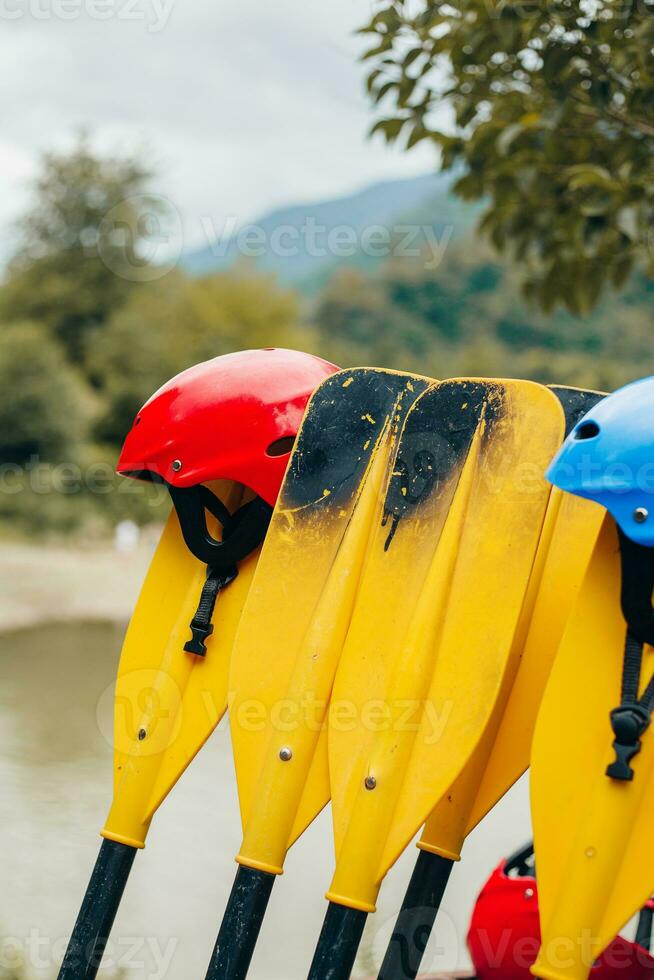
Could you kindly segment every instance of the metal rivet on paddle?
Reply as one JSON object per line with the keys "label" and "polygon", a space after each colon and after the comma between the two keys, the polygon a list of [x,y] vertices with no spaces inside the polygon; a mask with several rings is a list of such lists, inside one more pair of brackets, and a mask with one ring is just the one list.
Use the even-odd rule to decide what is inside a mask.
{"label": "metal rivet on paddle", "polygon": [[146,730],[142,728],[141,728],[138,733],[138,740],[141,741],[145,739],[146,735]]}
{"label": "metal rivet on paddle", "polygon": [[639,507],[635,509],[633,516],[636,523],[642,524],[647,521],[649,516],[649,512],[645,507]]}
{"label": "metal rivet on paddle", "polygon": [[286,746],[281,748],[279,754],[279,758],[284,762],[291,761],[293,754],[291,747]]}
{"label": "metal rivet on paddle", "polygon": [[172,463],[172,467],[173,471],[178,472],[181,470],[182,466],[182,461],[178,459],[174,459]]}
{"label": "metal rivet on paddle", "polygon": [[373,776],[367,776],[364,783],[366,790],[375,790],[377,783],[376,778]]}

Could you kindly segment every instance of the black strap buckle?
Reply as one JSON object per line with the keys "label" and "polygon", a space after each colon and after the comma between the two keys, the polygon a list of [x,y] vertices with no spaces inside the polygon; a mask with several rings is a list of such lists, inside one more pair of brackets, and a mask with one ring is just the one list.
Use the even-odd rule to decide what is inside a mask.
{"label": "black strap buckle", "polygon": [[641,737],[650,726],[651,720],[649,712],[643,707],[637,704],[623,705],[613,710],[610,715],[611,723],[615,737],[613,745],[616,755],[615,760],[607,767],[606,775],[613,779],[621,781],[632,781],[634,777],[634,771],[629,763],[640,751],[642,746]]}
{"label": "black strap buckle", "polygon": [[204,658],[207,652],[205,641],[214,631],[212,620],[217,599],[222,589],[235,579],[238,573],[237,566],[225,569],[209,568],[207,572],[207,577],[203,587],[196,612],[190,624],[192,636],[184,645],[184,651]]}
{"label": "black strap buckle", "polygon": [[204,641],[213,634],[214,628],[212,623],[207,624],[203,623],[199,623],[194,620],[190,623],[190,627],[192,634],[192,638],[185,643],[183,651],[204,657],[206,655],[207,649]]}

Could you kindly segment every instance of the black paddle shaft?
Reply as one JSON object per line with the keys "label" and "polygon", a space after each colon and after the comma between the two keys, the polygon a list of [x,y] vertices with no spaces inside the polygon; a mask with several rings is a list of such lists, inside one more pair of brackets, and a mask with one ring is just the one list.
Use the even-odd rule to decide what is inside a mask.
{"label": "black paddle shaft", "polygon": [[453,861],[421,849],[378,976],[378,980],[415,980],[453,867]]}
{"label": "black paddle shaft", "polygon": [[232,889],[206,976],[206,980],[242,980],[246,977],[275,880],[276,875],[242,866],[240,866]]}
{"label": "black paddle shaft", "polygon": [[354,965],[367,917],[367,913],[330,902],[325,918],[308,977],[308,980],[349,980]]}
{"label": "black paddle shaft", "polygon": [[136,853],[136,848],[104,839],[84,897],[63,962],[58,975],[58,980],[93,980],[98,972],[104,951]]}

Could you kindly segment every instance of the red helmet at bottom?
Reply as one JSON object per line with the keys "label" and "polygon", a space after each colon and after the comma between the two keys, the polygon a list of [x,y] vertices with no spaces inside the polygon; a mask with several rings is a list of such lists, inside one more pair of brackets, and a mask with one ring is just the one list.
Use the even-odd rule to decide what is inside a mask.
{"label": "red helmet at bottom", "polygon": [[[537,882],[533,872],[533,847],[530,845],[500,864],[483,887],[474,909],[467,938],[468,946],[478,980],[534,980],[529,968],[536,962],[541,937],[539,919]],[[597,961],[591,972],[591,980],[654,980],[654,959],[643,945],[632,943],[618,936]],[[638,939],[649,946],[654,908],[654,903],[649,903],[642,913],[638,929]]]}

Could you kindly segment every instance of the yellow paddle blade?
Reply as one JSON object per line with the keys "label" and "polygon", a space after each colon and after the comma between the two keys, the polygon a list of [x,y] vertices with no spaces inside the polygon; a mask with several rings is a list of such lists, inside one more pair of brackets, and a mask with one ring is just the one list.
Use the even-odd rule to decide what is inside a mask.
{"label": "yellow paddle blade", "polygon": [[[330,713],[329,754],[337,864],[328,899],[372,912],[381,879],[444,793],[465,768],[489,722],[511,666],[514,638],[539,540],[549,492],[542,474],[562,438],[564,417],[558,400],[546,389],[529,382],[458,380],[432,386],[416,403],[404,424],[386,509],[398,515],[390,538],[387,527],[377,527],[334,687]],[[351,717],[345,725],[337,713],[342,703],[351,705]]]}
{"label": "yellow paddle blade", "polygon": [[[507,670],[507,696],[498,698],[496,708],[480,742],[463,773],[447,791],[428,819],[417,847],[455,861],[459,860],[465,838],[528,768],[533,732],[539,707],[556,653],[591,557],[605,512],[593,503],[552,488],[537,552],[514,641],[513,661],[518,665],[514,675]],[[567,435],[586,412],[603,397],[602,393],[561,386],[552,386],[564,409]]]}
{"label": "yellow paddle blade", "polygon": [[353,369],[332,376],[322,384],[310,401],[264,546],[236,640],[230,676],[230,720],[244,837],[237,861],[249,867],[280,874],[287,849],[329,800],[326,735],[321,733],[334,676],[348,624],[373,518],[381,511],[392,442],[407,409],[429,382],[418,377],[373,369]]}
{"label": "yellow paddle blade", "polygon": [[[633,762],[634,782],[616,782],[605,775],[606,766],[614,759],[609,713],[619,703],[626,626],[620,608],[621,571],[616,530],[611,517],[606,517],[586,576],[557,657],[548,684],[535,731],[531,771],[532,801],[543,947],[532,972],[543,980],[587,980],[593,963],[633,914],[642,908],[654,889],[654,869],[650,860],[652,817],[654,810],[654,739],[649,731],[643,738],[642,749]],[[645,648],[643,674],[649,678],[654,668],[654,650]]]}
{"label": "yellow paddle blade", "polygon": [[[153,814],[218,723],[226,710],[229,657],[237,626],[257,561],[256,552],[239,565],[239,575],[218,597],[214,619],[214,633],[206,640],[207,652],[204,659],[184,651],[184,644],[190,635],[189,624],[195,612],[206,575],[206,566],[195,558],[184,543],[176,514],[171,512],[147,574],[124,641],[116,685],[114,721],[114,798],[102,836],[135,847],[143,847]],[[240,503],[242,487],[218,482],[212,486],[231,511]],[[213,517],[208,520],[210,532],[219,538],[219,523]]]}
{"label": "yellow paddle blade", "polygon": [[466,837],[528,768],[533,732],[540,704],[565,627],[585,574],[605,513],[597,504],[552,489],[538,551],[514,644],[517,670],[509,679],[508,698],[499,698],[494,714],[469,764],[430,815],[418,847],[457,861]]}

